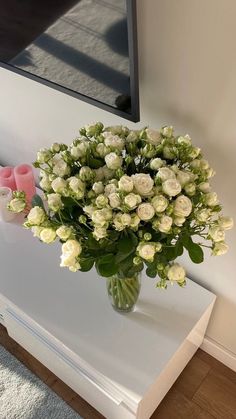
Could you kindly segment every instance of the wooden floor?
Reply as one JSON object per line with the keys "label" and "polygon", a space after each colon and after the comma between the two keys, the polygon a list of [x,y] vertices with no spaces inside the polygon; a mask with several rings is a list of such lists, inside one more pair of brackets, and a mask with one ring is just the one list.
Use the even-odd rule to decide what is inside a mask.
{"label": "wooden floor", "polygon": [[[195,355],[161,403],[150,419],[236,419],[236,374],[231,370],[201,350],[198,350]],[[52,389],[85,419],[101,419],[104,417],[99,413],[51,372],[8,336],[5,328],[0,325],[0,343]]]}

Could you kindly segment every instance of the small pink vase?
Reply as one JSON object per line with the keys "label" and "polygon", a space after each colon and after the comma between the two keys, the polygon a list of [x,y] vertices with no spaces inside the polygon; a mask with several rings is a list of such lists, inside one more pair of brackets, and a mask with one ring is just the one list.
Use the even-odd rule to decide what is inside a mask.
{"label": "small pink vase", "polygon": [[16,190],[16,184],[14,175],[14,171],[13,167],[5,166],[7,167],[4,167],[0,168],[0,187],[7,187],[11,189],[12,191]]}
{"label": "small pink vase", "polygon": [[32,198],[36,193],[35,181],[33,171],[31,166],[27,164],[23,164],[14,168],[14,172],[17,190],[21,190],[25,192],[27,201],[30,205]]}

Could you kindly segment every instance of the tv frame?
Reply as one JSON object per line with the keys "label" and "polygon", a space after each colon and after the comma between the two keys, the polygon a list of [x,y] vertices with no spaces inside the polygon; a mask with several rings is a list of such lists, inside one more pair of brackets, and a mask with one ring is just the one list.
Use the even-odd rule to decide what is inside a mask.
{"label": "tv frame", "polygon": [[118,109],[117,108],[90,97],[58,84],[33,74],[7,63],[0,61],[0,67],[30,79],[76,98],[109,112],[131,121],[136,122],[140,121],[139,91],[138,61],[138,51],[137,28],[137,11],[136,0],[126,0],[127,15],[128,35],[129,62],[130,70],[130,81],[131,103],[131,113],[126,112]]}

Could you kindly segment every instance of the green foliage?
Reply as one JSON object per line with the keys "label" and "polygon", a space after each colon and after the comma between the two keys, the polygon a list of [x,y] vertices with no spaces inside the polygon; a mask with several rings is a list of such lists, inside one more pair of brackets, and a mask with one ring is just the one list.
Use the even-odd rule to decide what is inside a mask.
{"label": "green foliage", "polygon": [[32,199],[31,201],[32,207],[33,207],[37,206],[40,207],[45,210],[45,209],[42,199],[39,195],[35,194]]}
{"label": "green foliage", "polygon": [[191,236],[184,235],[182,239],[184,247],[185,247],[188,252],[189,256],[192,261],[193,262],[197,264],[200,263],[202,263],[204,259],[204,254],[202,249],[201,246],[196,243],[193,242]]}
{"label": "green foliage", "polygon": [[103,256],[96,260],[96,267],[98,274],[104,277],[109,277],[117,273],[118,269],[118,265],[117,265],[115,257],[113,254],[110,253]]}

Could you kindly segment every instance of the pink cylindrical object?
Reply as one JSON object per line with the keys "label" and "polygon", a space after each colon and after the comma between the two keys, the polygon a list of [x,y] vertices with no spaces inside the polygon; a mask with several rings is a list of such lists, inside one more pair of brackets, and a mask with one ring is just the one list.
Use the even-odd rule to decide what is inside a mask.
{"label": "pink cylindrical object", "polygon": [[16,184],[14,175],[14,171],[13,167],[5,166],[7,167],[4,167],[0,168],[0,187],[7,187],[14,191],[15,189],[16,191]]}
{"label": "pink cylindrical object", "polygon": [[30,165],[26,164],[22,164],[14,168],[14,172],[17,190],[21,190],[25,192],[28,203],[31,203],[32,198],[36,193],[35,181],[32,168]]}

